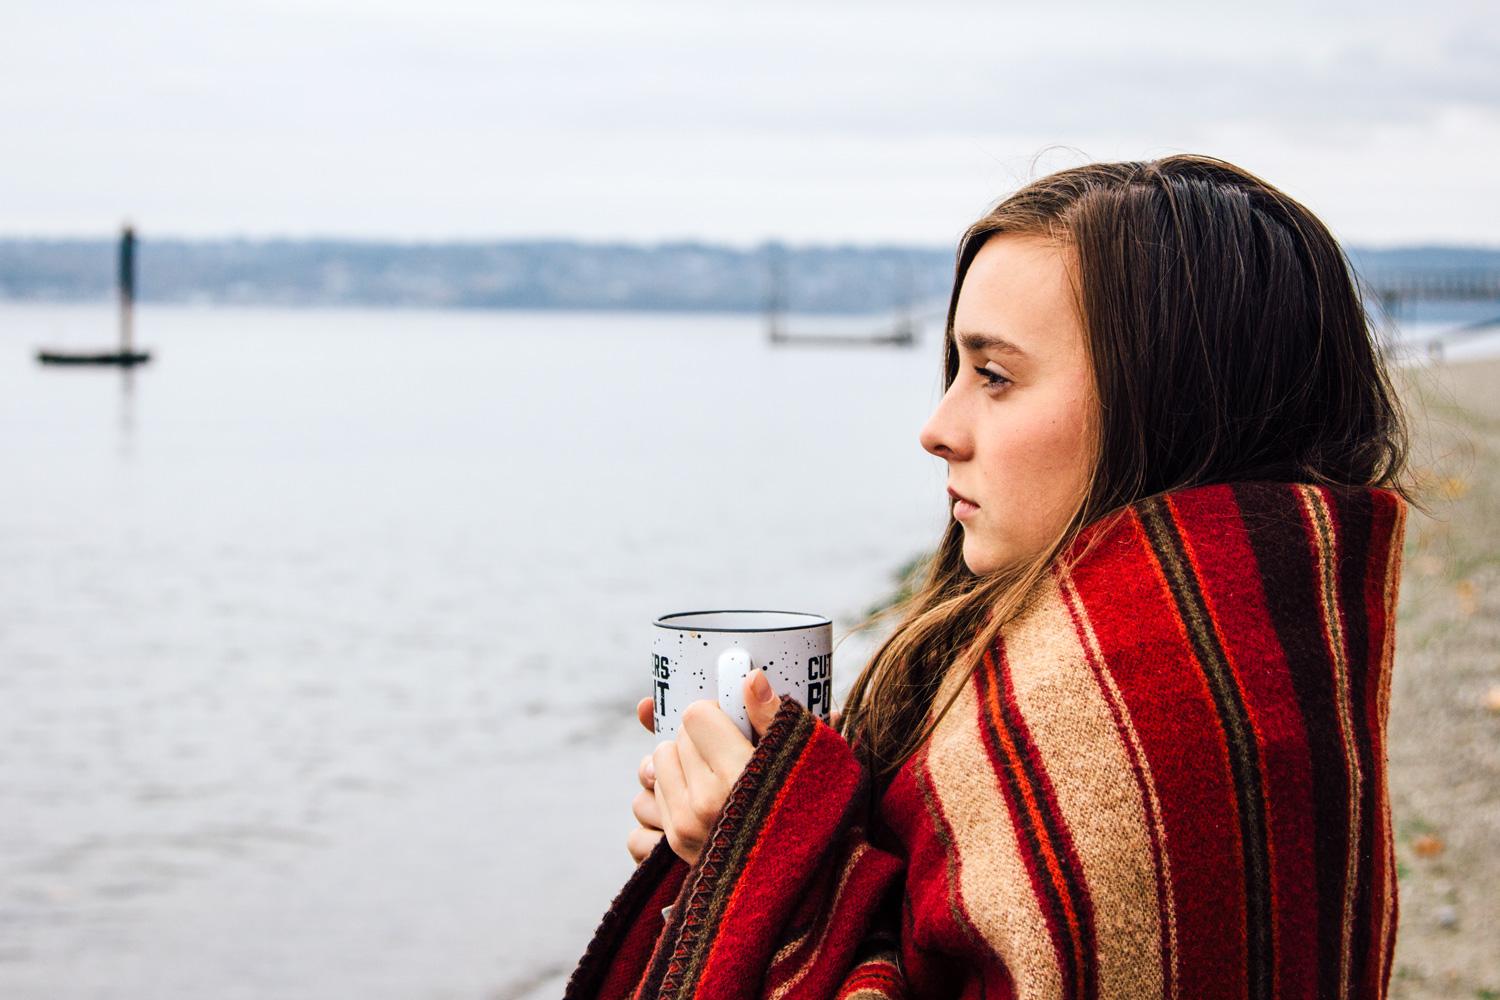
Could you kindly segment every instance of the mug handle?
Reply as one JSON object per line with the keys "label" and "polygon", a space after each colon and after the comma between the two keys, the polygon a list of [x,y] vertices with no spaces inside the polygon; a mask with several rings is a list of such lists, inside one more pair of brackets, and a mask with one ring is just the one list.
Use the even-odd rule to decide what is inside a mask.
{"label": "mug handle", "polygon": [[752,657],[745,649],[732,647],[720,653],[717,662],[718,688],[718,700],[721,708],[737,725],[746,739],[753,742],[754,738],[743,698],[743,681],[755,667]]}

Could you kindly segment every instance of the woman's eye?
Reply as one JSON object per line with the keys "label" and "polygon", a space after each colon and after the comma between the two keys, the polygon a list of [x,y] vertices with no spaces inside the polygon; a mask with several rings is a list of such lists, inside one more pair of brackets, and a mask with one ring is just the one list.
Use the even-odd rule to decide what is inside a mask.
{"label": "woman's eye", "polygon": [[975,371],[981,375],[986,381],[986,388],[992,388],[1011,384],[1011,380],[990,369],[983,367],[975,367]]}

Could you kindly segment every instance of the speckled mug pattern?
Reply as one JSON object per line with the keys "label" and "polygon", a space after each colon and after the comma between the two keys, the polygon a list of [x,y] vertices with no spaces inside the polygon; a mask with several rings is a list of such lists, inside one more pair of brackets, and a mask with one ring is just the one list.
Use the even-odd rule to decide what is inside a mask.
{"label": "speckled mug pattern", "polygon": [[[829,719],[832,688],[832,623],[824,616],[795,612],[744,610],[672,613],[657,619],[653,626],[652,675],[655,732],[659,738],[675,738],[683,707],[698,699],[715,699],[749,739],[752,733],[743,701],[742,682],[756,666],[765,671],[775,693],[790,695],[827,723]],[[724,655],[733,651],[748,653],[748,664],[743,657]]]}

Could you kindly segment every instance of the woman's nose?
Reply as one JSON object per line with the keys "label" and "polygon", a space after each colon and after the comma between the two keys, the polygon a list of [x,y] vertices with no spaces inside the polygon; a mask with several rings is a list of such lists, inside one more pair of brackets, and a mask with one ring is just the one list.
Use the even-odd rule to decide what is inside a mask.
{"label": "woman's nose", "polygon": [[940,401],[919,434],[919,441],[926,451],[936,456],[950,460],[963,458],[967,449],[967,437],[955,419],[957,415],[950,390]]}

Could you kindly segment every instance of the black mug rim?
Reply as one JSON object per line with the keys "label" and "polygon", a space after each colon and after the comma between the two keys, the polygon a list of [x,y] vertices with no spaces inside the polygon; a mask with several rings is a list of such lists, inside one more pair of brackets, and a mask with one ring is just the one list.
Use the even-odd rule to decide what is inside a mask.
{"label": "black mug rim", "polygon": [[[831,619],[811,613],[768,609],[717,609],[698,611],[674,612],[657,618],[652,625],[656,627],[702,633],[744,633],[796,631],[833,625]],[[713,614],[776,614],[807,617],[818,619],[802,625],[780,626],[772,626],[757,628],[699,627],[671,624],[670,619]]]}

